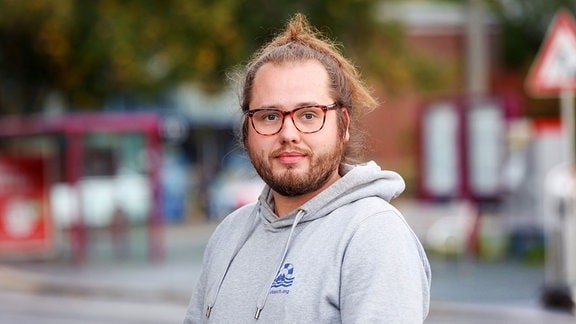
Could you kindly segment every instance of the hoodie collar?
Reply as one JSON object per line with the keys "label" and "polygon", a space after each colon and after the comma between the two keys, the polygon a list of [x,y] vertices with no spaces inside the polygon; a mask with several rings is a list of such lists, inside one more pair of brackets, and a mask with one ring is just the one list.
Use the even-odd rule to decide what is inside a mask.
{"label": "hoodie collar", "polygon": [[273,230],[292,225],[297,214],[302,213],[304,214],[300,222],[302,223],[323,217],[336,209],[353,201],[370,196],[375,196],[390,201],[402,193],[405,188],[405,184],[400,175],[395,172],[381,169],[374,161],[356,165],[342,164],[341,169],[343,173],[342,177],[326,189],[286,216],[279,218],[274,212],[274,202],[271,188],[266,184],[259,198],[262,209],[260,215],[264,220]]}

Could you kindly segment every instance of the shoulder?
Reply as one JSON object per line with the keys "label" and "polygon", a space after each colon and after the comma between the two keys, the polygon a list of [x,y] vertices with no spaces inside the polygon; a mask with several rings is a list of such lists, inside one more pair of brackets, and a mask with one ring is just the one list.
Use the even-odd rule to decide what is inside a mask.
{"label": "shoulder", "polygon": [[391,247],[409,246],[410,248],[419,250],[421,245],[418,238],[400,211],[388,202],[382,199],[375,197],[369,197],[357,201],[344,207],[342,211],[347,223],[347,230],[348,244],[355,246],[369,245],[376,248],[375,244],[377,245]]}
{"label": "shoulder", "polygon": [[356,201],[346,206],[343,206],[343,212],[350,216],[350,222],[352,226],[363,226],[380,225],[388,227],[393,227],[410,228],[401,212],[395,207],[387,201],[378,197],[368,197]]}
{"label": "shoulder", "polygon": [[256,206],[257,202],[255,202],[243,206],[239,208],[232,212],[222,219],[221,223],[217,226],[217,230],[224,230],[230,227],[236,226],[238,223],[242,223],[246,222],[248,218]]}
{"label": "shoulder", "polygon": [[208,243],[208,249],[215,245],[219,245],[223,241],[232,241],[235,237],[240,235],[245,227],[252,223],[253,211],[255,207],[256,203],[252,203],[239,208],[228,215],[217,225]]}
{"label": "shoulder", "polygon": [[389,258],[395,259],[395,263],[413,267],[417,269],[423,269],[423,273],[429,273],[429,267],[426,254],[418,238],[399,210],[387,202],[380,199],[367,198],[356,202],[364,208],[364,212],[352,212],[348,230],[346,246],[348,260],[355,260],[360,263],[365,262],[366,258],[371,259],[374,264],[389,264]]}

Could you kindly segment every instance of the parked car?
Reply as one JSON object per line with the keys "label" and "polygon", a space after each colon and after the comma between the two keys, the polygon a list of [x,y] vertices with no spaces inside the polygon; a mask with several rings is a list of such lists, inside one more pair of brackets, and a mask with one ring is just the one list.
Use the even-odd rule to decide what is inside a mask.
{"label": "parked car", "polygon": [[243,156],[237,156],[232,159],[225,168],[211,183],[209,189],[209,217],[214,220],[220,220],[235,209],[257,200],[263,188],[264,184],[263,180],[258,176],[247,157]]}

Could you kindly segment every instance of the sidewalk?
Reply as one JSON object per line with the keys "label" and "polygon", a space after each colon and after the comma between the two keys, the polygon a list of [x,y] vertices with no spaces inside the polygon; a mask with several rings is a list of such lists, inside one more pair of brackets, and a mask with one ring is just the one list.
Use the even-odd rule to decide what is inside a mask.
{"label": "sidewalk", "polygon": [[[129,254],[126,258],[119,260],[109,256],[90,260],[85,265],[76,265],[61,261],[0,263],[0,290],[10,290],[34,294],[51,294],[71,296],[91,296],[113,299],[149,302],[160,301],[179,305],[184,311],[191,292],[199,276],[203,249],[216,224],[198,224],[194,225],[170,225],[165,227],[165,259],[158,263],[149,263],[145,257],[131,258]],[[576,323],[574,316],[546,311],[540,307],[538,291],[543,279],[542,267],[513,262],[488,262],[469,259],[446,259],[431,256],[433,275],[431,312],[426,323],[544,323],[549,324]],[[435,216],[433,211],[426,210],[426,220],[422,219],[423,211],[414,206],[400,204],[400,208],[419,236],[434,223],[433,218],[439,219],[445,211],[439,211]],[[145,244],[132,247],[132,251],[144,255]],[[418,218],[424,221],[416,224]]]}
{"label": "sidewalk", "polygon": [[[148,260],[146,256],[146,243],[143,239],[132,241],[126,256],[119,259],[110,251],[102,251],[110,246],[103,246],[110,242],[93,242],[89,252],[88,261],[84,264],[76,265],[68,261],[39,261],[0,263],[0,290],[7,289],[39,294],[60,294],[86,296],[100,296],[148,301],[153,300],[166,300],[185,305],[200,273],[202,256],[205,245],[216,224],[207,223],[192,225],[170,225],[165,227],[164,238],[165,243],[164,260],[155,263]],[[141,232],[135,236],[146,234]]]}

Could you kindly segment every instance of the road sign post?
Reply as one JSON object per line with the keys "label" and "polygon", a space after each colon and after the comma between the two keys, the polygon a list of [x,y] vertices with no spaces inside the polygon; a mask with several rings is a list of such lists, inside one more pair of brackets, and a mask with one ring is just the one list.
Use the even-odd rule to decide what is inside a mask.
{"label": "road sign post", "polygon": [[575,131],[574,101],[574,90],[570,89],[566,89],[561,92],[560,97],[560,108],[561,112],[562,128],[564,131],[564,135],[565,139],[564,144],[564,160],[570,165],[574,165],[575,159],[574,139]]}
{"label": "road sign post", "polygon": [[[572,299],[574,302],[576,294],[576,254],[573,250],[576,246],[576,208],[575,204],[576,198],[576,192],[573,185],[566,188],[569,190],[565,207],[567,216],[566,223],[563,229],[565,241],[564,257],[566,270],[566,278],[568,283],[571,287]],[[566,139],[565,142],[565,158],[567,162],[568,168],[566,175],[571,178],[573,184],[575,179],[574,137],[575,131],[574,118],[574,92],[571,88],[561,92],[560,98],[561,106],[562,125]]]}
{"label": "road sign post", "polygon": [[[568,185],[575,183],[575,161],[574,138],[575,134],[574,117],[574,91],[576,91],[576,25],[572,16],[568,10],[561,9],[556,14],[548,30],[542,46],[538,54],[526,81],[526,90],[535,97],[559,97],[564,141],[563,153],[564,165],[550,172],[549,178],[558,177],[558,171],[562,180],[562,188],[554,189],[560,192],[557,206],[548,210],[551,218],[555,218],[547,224],[562,223],[557,226],[547,226],[547,269],[558,269],[551,273],[547,273],[547,278],[553,278],[546,282],[543,299],[545,306],[573,310],[575,303],[576,287],[576,210],[574,203],[576,199],[576,193],[573,185]],[[560,244],[551,244],[558,241]],[[551,192],[545,193],[552,196]]]}

